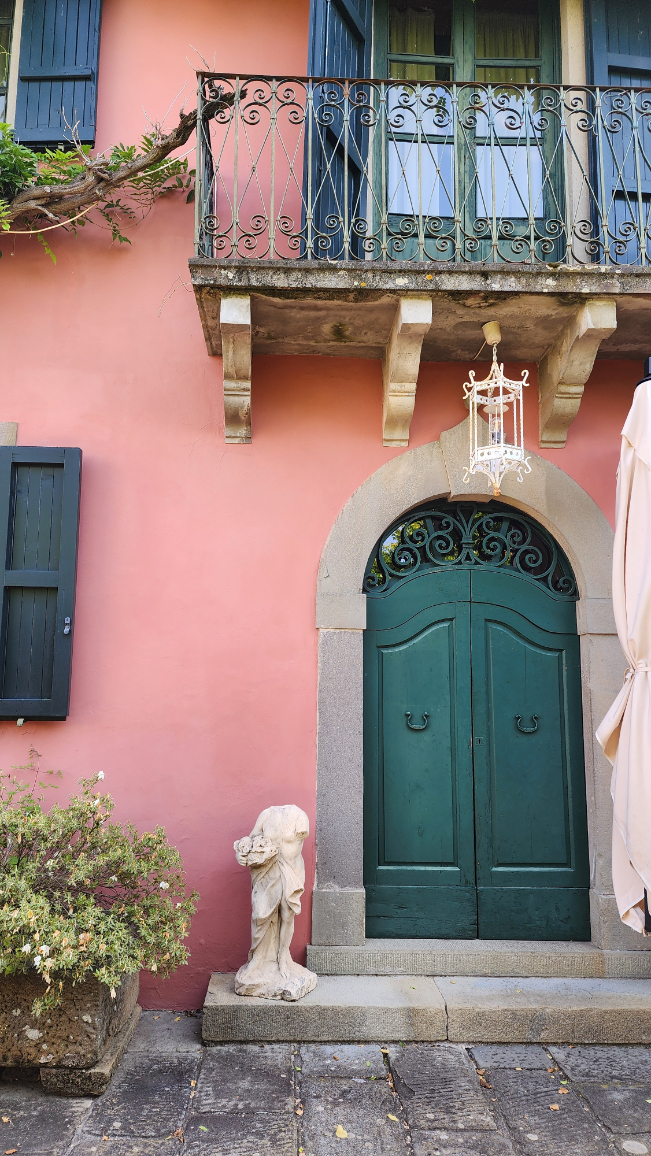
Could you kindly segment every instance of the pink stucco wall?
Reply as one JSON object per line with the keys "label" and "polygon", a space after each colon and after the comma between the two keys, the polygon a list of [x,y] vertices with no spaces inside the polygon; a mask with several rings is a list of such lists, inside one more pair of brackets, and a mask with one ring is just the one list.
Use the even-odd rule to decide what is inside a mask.
{"label": "pink stucco wall", "polygon": [[[192,209],[170,198],[133,232],[133,248],[110,249],[106,233],[86,229],[77,240],[55,236],[56,268],[33,240],[3,241],[0,268],[0,420],[19,421],[19,444],[82,446],[84,458],[71,712],[65,723],[0,723],[0,768],[26,763],[30,744],[42,754],[42,767],[62,769],[64,795],[81,775],[103,769],[120,817],[145,828],[161,822],[183,854],[190,882],[202,895],[191,934],[191,964],[164,983],[143,977],[145,1006],[199,1007],[210,971],[235,969],[248,948],[248,877],[234,862],[232,840],[249,831],[260,809],[273,803],[296,802],[314,819],[316,651],[314,592],[319,554],[336,514],[356,487],[393,454],[381,446],[381,376],[379,362],[318,358],[257,358],[254,363],[253,444],[224,445],[219,361],[207,357],[194,299],[184,286],[192,239]],[[232,5],[223,0],[143,3],[104,0],[98,143],[134,139],[143,127],[142,106],[154,117],[163,113],[192,72],[184,62],[192,44],[219,67],[304,72],[308,0]],[[612,520],[619,434],[641,366],[636,363],[599,362],[564,450],[546,454],[585,487]],[[429,441],[466,416],[460,393],[467,365],[423,365],[412,429],[412,446]],[[527,397],[527,442],[537,452],[536,388]],[[309,940],[309,901],[296,924],[298,955]],[[306,843],[308,881],[314,876],[313,836]],[[173,285],[181,286],[159,309]]]}

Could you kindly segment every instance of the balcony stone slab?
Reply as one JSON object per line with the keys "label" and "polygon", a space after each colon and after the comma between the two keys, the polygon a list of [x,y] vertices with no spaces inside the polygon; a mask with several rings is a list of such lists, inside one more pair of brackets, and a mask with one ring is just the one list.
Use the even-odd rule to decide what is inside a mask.
{"label": "balcony stone slab", "polygon": [[[221,355],[220,309],[222,296],[251,294],[252,354],[314,354],[382,359],[390,339],[399,297],[431,295],[433,324],[423,338],[422,361],[466,361],[475,357],[482,343],[481,325],[488,319],[500,321],[503,337],[499,356],[508,361],[539,362],[581,304],[589,298],[615,298],[618,328],[600,344],[598,358],[641,359],[651,353],[651,269],[646,267],[578,266],[449,265],[354,262],[234,260],[191,259],[190,270],[209,354]],[[484,350],[479,360],[490,360],[490,351]]]}

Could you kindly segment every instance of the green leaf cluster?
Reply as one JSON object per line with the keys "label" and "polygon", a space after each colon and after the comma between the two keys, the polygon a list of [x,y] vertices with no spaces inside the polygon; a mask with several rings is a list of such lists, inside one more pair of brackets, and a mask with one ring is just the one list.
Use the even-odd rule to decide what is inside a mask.
{"label": "green leaf cluster", "polygon": [[[133,825],[110,822],[115,802],[97,789],[102,773],[80,781],[81,792],[66,805],[44,809],[43,780],[30,786],[13,776],[0,773],[0,975],[35,974],[43,978],[43,996],[35,1001],[33,1011],[37,1015],[60,1002],[64,978],[79,982],[91,974],[115,991],[123,975],[145,970],[164,976],[188,960],[185,942],[198,897],[196,891],[187,897],[181,858],[176,848],[169,845],[162,827],[141,835]],[[34,762],[22,769],[34,771]]]}
{"label": "green leaf cluster", "polygon": [[38,171],[38,158],[32,151],[16,142],[10,125],[0,121],[0,231],[5,231],[9,229],[8,214],[9,203],[18,192],[35,182]]}

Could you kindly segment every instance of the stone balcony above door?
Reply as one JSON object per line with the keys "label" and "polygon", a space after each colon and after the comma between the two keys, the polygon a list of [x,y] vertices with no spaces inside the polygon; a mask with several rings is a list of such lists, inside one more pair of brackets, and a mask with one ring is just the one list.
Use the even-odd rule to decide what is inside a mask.
{"label": "stone balcony above door", "polygon": [[383,359],[383,443],[407,445],[420,361],[467,361],[479,354],[482,323],[497,319],[502,329],[501,360],[539,363],[541,446],[562,447],[596,356],[641,359],[651,354],[651,245],[647,223],[651,202],[651,163],[644,160],[641,94],[636,90],[349,80],[217,76],[200,73],[196,255],[189,265],[209,354],[223,354],[226,441],[250,441],[251,357],[257,354],[320,354]]}

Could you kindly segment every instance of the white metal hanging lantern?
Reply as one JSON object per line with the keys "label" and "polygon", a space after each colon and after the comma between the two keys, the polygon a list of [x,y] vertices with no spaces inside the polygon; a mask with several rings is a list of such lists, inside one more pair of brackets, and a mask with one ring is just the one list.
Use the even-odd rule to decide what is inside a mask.
{"label": "white metal hanging lantern", "polygon": [[[493,496],[500,496],[502,479],[507,472],[516,472],[521,483],[523,470],[527,473],[531,472],[529,460],[525,455],[523,429],[523,388],[528,385],[528,370],[524,370],[520,382],[505,377],[503,364],[497,363],[497,345],[502,338],[498,322],[490,322],[482,326],[486,342],[493,345],[493,359],[489,376],[476,382],[474,370],[469,373],[470,380],[464,383],[464,399],[468,400],[470,414],[469,431],[470,460],[463,481],[468,484],[471,474],[484,473],[492,484]],[[480,406],[488,418],[488,425],[477,417]]]}

